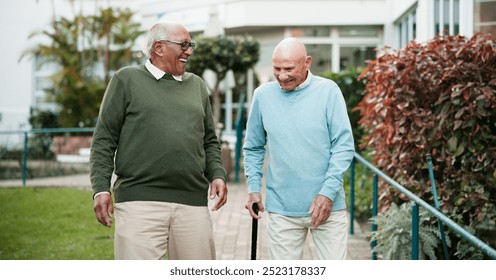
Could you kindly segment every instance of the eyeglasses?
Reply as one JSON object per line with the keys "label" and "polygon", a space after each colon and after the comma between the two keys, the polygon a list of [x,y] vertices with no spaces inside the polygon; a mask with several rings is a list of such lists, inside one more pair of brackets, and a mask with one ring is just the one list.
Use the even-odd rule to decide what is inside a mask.
{"label": "eyeglasses", "polygon": [[181,42],[169,40],[160,40],[160,42],[167,42],[175,44],[180,46],[183,51],[187,51],[189,48],[194,49],[196,45],[196,43],[192,42],[187,42],[185,41]]}

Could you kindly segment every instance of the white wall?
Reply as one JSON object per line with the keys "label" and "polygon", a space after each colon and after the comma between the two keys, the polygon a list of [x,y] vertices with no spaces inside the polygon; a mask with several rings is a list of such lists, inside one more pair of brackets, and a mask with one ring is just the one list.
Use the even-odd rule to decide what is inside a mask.
{"label": "white wall", "polygon": [[268,1],[252,0],[237,1],[233,0],[205,0],[199,1],[169,0],[166,5],[163,0],[149,0],[142,2],[140,13],[143,15],[144,27],[148,27],[158,20],[176,21],[180,22],[191,32],[200,31],[204,29],[209,18],[208,14],[212,5],[218,6],[219,18],[227,29],[246,26],[287,26],[304,25],[361,25],[365,24],[378,25],[384,24],[388,18],[389,11],[388,0],[330,0],[272,0]]}
{"label": "white wall", "polygon": [[0,130],[14,130],[22,128],[26,126],[31,100],[32,68],[29,60],[18,61],[24,48],[27,47],[27,38],[33,27],[40,24],[38,15],[43,11],[38,10],[39,13],[35,13],[36,9],[33,8],[32,1],[9,1],[8,4],[3,4],[0,10],[0,38],[2,38],[2,51],[3,59],[0,69],[0,113],[2,116],[0,123]]}

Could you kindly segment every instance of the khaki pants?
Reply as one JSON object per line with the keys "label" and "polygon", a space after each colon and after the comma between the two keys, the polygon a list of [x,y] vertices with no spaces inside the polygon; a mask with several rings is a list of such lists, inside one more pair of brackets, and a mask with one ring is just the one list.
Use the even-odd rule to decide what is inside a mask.
{"label": "khaki pants", "polygon": [[317,228],[311,227],[311,217],[289,217],[273,213],[269,213],[268,218],[268,236],[269,258],[275,260],[297,260],[302,259],[304,246],[308,231],[311,232],[315,246],[318,258],[321,260],[342,260],[346,259],[347,253],[348,221],[347,215],[344,209],[339,211],[333,211],[328,219]]}
{"label": "khaki pants", "polygon": [[213,227],[208,207],[198,207],[166,202],[142,201],[133,201],[131,202],[115,203],[115,233],[114,248],[115,258],[119,260],[134,260],[163,259],[167,252],[170,260],[215,260],[215,248],[213,236]]}

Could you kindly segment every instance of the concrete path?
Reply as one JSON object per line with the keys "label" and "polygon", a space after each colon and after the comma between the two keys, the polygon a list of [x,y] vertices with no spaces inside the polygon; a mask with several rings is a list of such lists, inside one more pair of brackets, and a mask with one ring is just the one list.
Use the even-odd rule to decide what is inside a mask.
{"label": "concrete path", "polygon": [[[228,201],[224,207],[217,211],[211,213],[214,226],[214,230],[217,252],[217,259],[224,260],[249,260],[251,256],[251,235],[252,219],[244,207],[247,197],[247,189],[245,183],[228,183]],[[26,186],[31,187],[65,187],[90,188],[89,174],[81,174],[83,175],[53,177],[49,178],[30,179],[26,181]],[[361,231],[359,224],[355,221],[354,225],[355,233],[348,238],[348,259],[353,260],[367,260],[371,259],[371,254],[370,245],[366,238],[366,234]],[[258,223],[257,259],[262,260],[268,259],[267,245],[266,226],[267,217],[266,213],[261,213],[262,218]],[[306,260],[317,259],[310,233],[307,239],[303,258]],[[22,180],[0,180],[0,187],[22,187]]]}

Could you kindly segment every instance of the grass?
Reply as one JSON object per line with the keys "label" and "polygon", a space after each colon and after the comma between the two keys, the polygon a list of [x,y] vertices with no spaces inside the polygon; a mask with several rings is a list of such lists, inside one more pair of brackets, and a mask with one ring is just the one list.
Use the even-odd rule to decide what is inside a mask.
{"label": "grass", "polygon": [[96,221],[92,207],[91,190],[68,188],[24,188],[0,188],[0,259],[7,260],[107,260],[114,259],[113,252],[113,228],[106,228]]}

